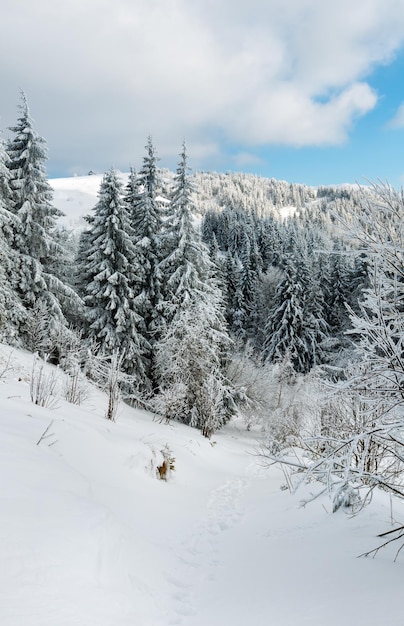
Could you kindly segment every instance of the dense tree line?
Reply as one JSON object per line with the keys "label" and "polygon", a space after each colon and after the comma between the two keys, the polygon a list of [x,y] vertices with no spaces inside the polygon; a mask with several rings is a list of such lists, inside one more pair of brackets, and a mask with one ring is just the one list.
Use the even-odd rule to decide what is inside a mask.
{"label": "dense tree line", "polygon": [[225,207],[221,212],[207,210],[202,223],[203,237],[215,256],[224,284],[227,320],[233,337],[243,343],[250,342],[263,360],[272,362],[283,359],[287,355],[296,371],[306,373],[317,365],[335,362],[338,352],[350,343],[344,333],[351,325],[348,307],[356,311],[363,290],[367,287],[366,255],[352,242],[345,242],[330,216],[324,217],[322,206],[302,212],[297,212],[283,222],[273,216],[259,217],[253,212],[240,208]]}

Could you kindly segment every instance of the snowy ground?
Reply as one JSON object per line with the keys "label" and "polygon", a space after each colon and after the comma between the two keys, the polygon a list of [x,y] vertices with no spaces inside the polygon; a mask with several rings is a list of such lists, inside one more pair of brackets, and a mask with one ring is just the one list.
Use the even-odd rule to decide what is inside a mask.
{"label": "snowy ground", "polygon": [[[30,402],[29,383],[33,356],[17,351],[12,354],[12,368],[4,373],[0,381],[0,618],[1,626],[230,626],[315,626],[400,624],[402,620],[402,577],[404,573],[404,556],[394,564],[394,551],[383,551],[374,559],[356,558],[360,553],[377,545],[376,533],[390,529],[390,501],[380,496],[359,517],[351,518],[342,511],[331,515],[329,501],[323,497],[302,508],[303,490],[292,496],[280,486],[285,482],[283,474],[275,468],[263,470],[256,455],[260,433],[247,433],[240,424],[232,424],[208,442],[196,431],[178,424],[166,425],[153,420],[152,415],[122,405],[116,424],[105,420],[106,397],[94,388],[83,406],[72,405],[60,398],[56,409],[38,407]],[[162,461],[161,449],[168,445],[175,457],[176,470],[167,482],[156,480],[156,466]],[[392,513],[399,522],[404,520],[404,508],[395,502]],[[12,349],[0,345],[0,365]],[[37,444],[48,425],[47,437]]]}
{"label": "snowy ground", "polygon": [[[76,176],[68,178],[50,179],[49,181],[54,193],[53,204],[65,214],[59,221],[63,225],[72,230],[83,229],[85,225],[84,216],[90,215],[97,201],[97,196],[103,176],[98,174],[87,176]],[[122,174],[122,179],[124,184],[127,182],[128,174]]]}

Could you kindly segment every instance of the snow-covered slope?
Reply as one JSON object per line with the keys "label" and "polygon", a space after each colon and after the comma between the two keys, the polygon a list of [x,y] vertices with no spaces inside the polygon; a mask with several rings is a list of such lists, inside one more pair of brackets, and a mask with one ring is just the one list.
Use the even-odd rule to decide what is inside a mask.
{"label": "snow-covered slope", "polygon": [[[291,495],[281,488],[286,479],[278,468],[263,469],[257,454],[261,433],[247,432],[240,423],[232,423],[209,442],[199,432],[178,424],[161,424],[150,414],[121,405],[116,424],[105,420],[106,397],[93,387],[82,406],[71,405],[60,397],[54,409],[38,407],[29,400],[33,355],[0,345],[0,363],[4,364],[11,353],[9,367],[0,378],[0,621],[1,626],[237,626],[319,626],[401,624],[403,559],[394,564],[392,552],[381,552],[376,559],[357,559],[358,554],[377,545],[376,533],[389,529],[390,506],[381,495],[358,517],[352,518],[340,511],[332,516],[327,498],[320,498],[303,508],[299,501],[310,489]],[[156,468],[167,445],[175,458],[175,471],[167,482],[156,479]],[[393,516],[403,521],[403,507],[394,503]],[[64,376],[59,372],[59,385],[62,390]]]}
{"label": "snow-covered slope", "polygon": [[89,214],[95,205],[97,200],[97,195],[103,175],[90,175],[88,176],[77,176],[69,178],[50,179],[49,182],[54,192],[53,204],[59,209],[63,211],[64,215],[59,222],[70,229],[82,229],[85,223],[83,217]]}
{"label": "snow-covered slope", "polygon": [[[295,213],[297,205],[292,203],[293,195],[290,188],[303,189],[301,193],[303,198],[297,199],[299,204],[306,198],[305,193],[314,202],[315,190],[298,185],[294,186],[282,181],[255,177],[251,175],[235,174],[198,173],[193,176],[197,191],[194,200],[198,212],[202,215],[209,209],[220,210],[228,204],[232,206],[245,206],[259,214],[263,214],[276,207],[276,213],[282,220]],[[53,204],[65,214],[59,222],[72,230],[81,230],[85,224],[83,217],[90,214],[97,201],[97,196],[102,178],[100,174],[85,175],[68,178],[50,179],[49,183],[54,191]],[[162,170],[162,177],[168,185],[172,180],[174,174],[167,170]],[[124,185],[127,184],[129,173],[119,173]]]}

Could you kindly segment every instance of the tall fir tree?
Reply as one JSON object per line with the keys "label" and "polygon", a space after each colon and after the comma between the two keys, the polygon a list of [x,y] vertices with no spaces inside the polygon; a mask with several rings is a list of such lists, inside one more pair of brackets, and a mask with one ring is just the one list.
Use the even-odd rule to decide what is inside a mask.
{"label": "tall fir tree", "polygon": [[160,311],[162,280],[159,264],[161,260],[162,248],[163,209],[159,195],[162,184],[160,175],[157,166],[157,155],[151,138],[149,138],[142,167],[137,178],[133,171],[131,176],[130,187],[126,191],[126,201],[131,213],[131,223],[135,248],[133,263],[133,268],[139,279],[136,284],[134,303],[134,310],[141,320],[138,332],[142,335],[144,348],[143,352],[144,368],[148,381],[148,387],[155,390],[156,386],[153,361],[154,357],[153,347],[159,336],[164,325]]}
{"label": "tall fir tree", "polygon": [[14,133],[14,137],[8,144],[7,148],[8,158],[7,165],[10,171],[10,185],[13,203],[12,210],[19,216],[21,224],[19,229],[15,234],[15,244],[22,251],[40,263],[45,270],[53,255],[60,251],[55,240],[56,219],[63,214],[52,205],[53,193],[47,178],[45,163],[47,159],[47,153],[45,140],[37,134],[33,127],[33,121],[30,114],[26,97],[22,92],[22,102],[19,107],[21,113],[16,125],[9,129]]}
{"label": "tall fir tree", "polygon": [[229,339],[226,329],[221,291],[215,280],[213,267],[207,247],[201,242],[200,236],[194,227],[191,215],[193,186],[188,173],[186,149],[184,144],[174,182],[171,200],[171,216],[168,232],[171,250],[160,264],[160,269],[165,281],[165,299],[163,303],[163,314],[167,324],[156,350],[156,366],[161,388],[160,399],[163,399],[163,412],[167,419],[174,418],[201,429],[208,437],[228,419],[232,405],[230,389],[223,372],[226,351],[229,347]]}
{"label": "tall fir tree", "polygon": [[159,269],[164,279],[165,289],[164,316],[168,324],[180,309],[187,308],[196,302],[209,304],[213,293],[220,294],[213,278],[214,272],[214,267],[209,255],[208,249],[202,242],[199,234],[193,224],[192,211],[194,207],[192,197],[194,187],[188,172],[186,149],[184,144],[174,182],[171,196],[170,217],[166,225],[165,241],[166,257],[160,262]]}
{"label": "tall fir tree", "polygon": [[235,316],[237,315],[237,311],[241,308],[238,300],[238,296],[241,291],[239,287],[241,283],[239,277],[242,267],[237,255],[234,259],[229,251],[226,251],[226,255],[224,261],[224,282],[225,290],[224,294],[225,310],[225,314],[228,327],[231,332],[235,332],[237,325],[235,322]]}
{"label": "tall fir tree", "polygon": [[[38,135],[34,129],[25,94],[22,94],[22,102],[20,106],[20,116],[16,125],[10,129],[15,135],[8,143],[6,164],[10,172],[9,183],[11,191],[11,208],[17,219],[13,224],[13,248],[18,252],[17,283],[18,293],[25,306],[31,314],[34,307],[40,303],[48,312],[48,333],[56,338],[64,334],[67,326],[67,318],[75,319],[80,312],[80,301],[73,289],[66,284],[54,273],[57,266],[61,266],[64,254],[57,228],[57,219],[62,213],[52,205],[53,193],[48,181],[45,166],[47,155],[45,140]],[[20,332],[29,336],[29,323]]]}
{"label": "tall fir tree", "polygon": [[18,329],[23,324],[26,317],[26,312],[17,293],[18,277],[16,270],[19,265],[19,258],[18,253],[13,246],[13,234],[18,225],[18,219],[11,210],[12,206],[12,195],[10,185],[10,171],[7,166],[8,158],[2,137],[0,137],[0,340],[5,342],[12,343],[18,342]]}
{"label": "tall fir tree", "polygon": [[278,361],[287,356],[296,371],[303,372],[309,371],[312,364],[311,335],[307,335],[305,324],[305,298],[303,288],[297,277],[296,259],[290,254],[284,258],[284,277],[278,286],[275,295],[273,307],[270,311],[265,329],[266,338],[263,348],[264,359],[268,361]]}
{"label": "tall fir tree", "polygon": [[332,253],[329,256],[329,279],[328,290],[326,294],[326,306],[325,310],[327,322],[334,333],[340,333],[347,330],[351,325],[346,304],[352,302],[352,296],[353,288],[351,282],[352,270],[350,253],[344,247],[340,239],[335,239]]}
{"label": "tall fir tree", "polygon": [[86,306],[88,325],[88,336],[97,342],[101,354],[111,356],[115,353],[120,353],[123,370],[134,377],[134,388],[144,393],[147,388],[147,375],[145,371],[143,358],[146,347],[139,329],[142,320],[134,309],[134,295],[141,278],[135,272],[135,249],[128,210],[123,200],[123,188],[115,170],[111,169],[104,175],[99,191],[97,204],[89,221],[90,227],[82,240],[80,271],[81,278],[86,281],[84,298]]}

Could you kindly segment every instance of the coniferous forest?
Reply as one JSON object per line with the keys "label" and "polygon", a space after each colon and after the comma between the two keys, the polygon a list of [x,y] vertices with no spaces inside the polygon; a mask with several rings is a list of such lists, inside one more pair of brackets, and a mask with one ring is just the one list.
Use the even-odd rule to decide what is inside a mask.
{"label": "coniferous forest", "polygon": [[[115,380],[114,390],[128,403],[151,410],[165,420],[176,420],[197,428],[208,438],[235,415],[243,415],[247,428],[258,425],[268,433],[267,457],[287,464],[287,450],[296,445],[306,453],[297,466],[332,488],[335,507],[358,501],[363,490],[370,492],[375,486],[402,494],[404,372],[403,331],[404,242],[403,237],[404,197],[386,183],[362,188],[336,187],[314,188],[240,174],[190,173],[186,144],[181,147],[175,174],[162,170],[152,138],[147,140],[143,162],[131,170],[126,184],[113,168],[104,174],[96,203],[79,236],[58,225],[59,210],[54,207],[46,169],[46,143],[36,132],[24,94],[10,140],[0,144],[0,340],[25,348],[60,366],[71,376],[86,376],[105,388]],[[115,419],[114,397],[106,416]]]}

